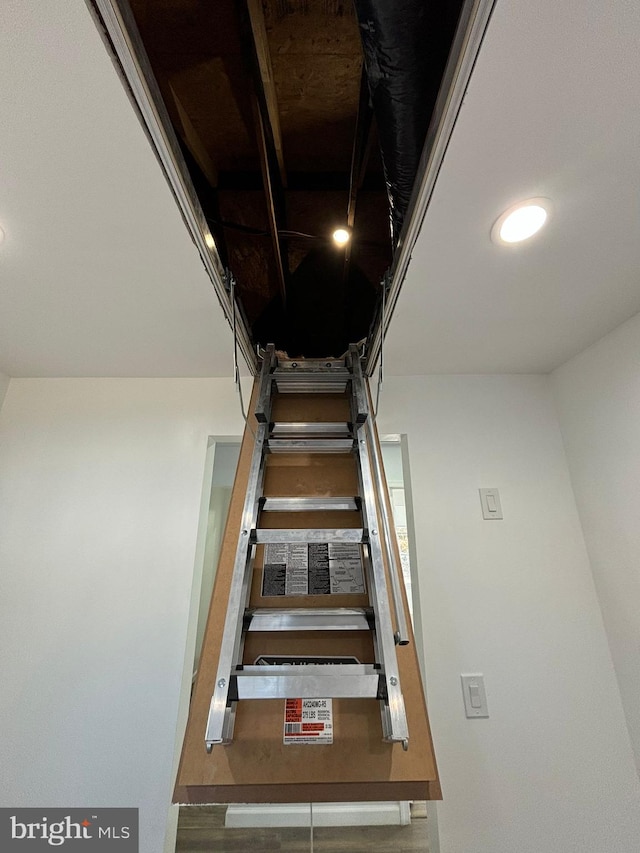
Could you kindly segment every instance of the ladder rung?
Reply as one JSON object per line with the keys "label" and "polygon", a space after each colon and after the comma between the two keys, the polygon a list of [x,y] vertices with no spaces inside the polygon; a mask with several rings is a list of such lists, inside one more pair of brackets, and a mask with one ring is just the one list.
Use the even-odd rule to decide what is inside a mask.
{"label": "ladder rung", "polygon": [[293,631],[351,631],[370,630],[373,622],[373,610],[369,608],[287,608],[277,609],[259,609],[246,611],[246,617],[248,624],[247,630],[252,632]]}
{"label": "ladder rung", "polygon": [[349,369],[345,367],[337,367],[339,368],[319,369],[310,369],[302,368],[296,369],[282,368],[278,368],[273,372],[272,376],[276,381],[295,382],[299,380],[316,382],[329,382],[337,380],[347,381],[351,379],[351,373]]}
{"label": "ladder rung", "polygon": [[295,381],[288,381],[276,380],[277,388],[278,392],[282,394],[293,394],[316,393],[328,394],[333,393],[343,393],[346,388],[346,381],[330,377],[330,381],[318,381],[314,379],[310,380],[301,377]]}
{"label": "ladder rung", "polygon": [[359,509],[359,498],[353,497],[267,497],[263,499],[262,511],[281,512],[316,511],[332,510],[341,511],[355,511]]}
{"label": "ladder rung", "polygon": [[380,673],[370,665],[342,664],[328,665],[265,666],[245,667],[235,675],[238,699],[335,698],[377,698],[379,694]]}
{"label": "ladder rung", "polygon": [[345,358],[331,359],[307,359],[299,360],[288,358],[278,358],[278,366],[277,371],[284,370],[294,371],[315,370],[345,370]]}
{"label": "ladder rung", "polygon": [[288,438],[274,438],[265,442],[266,448],[273,453],[350,453],[354,447],[354,440],[351,438],[298,439]]}
{"label": "ladder rung", "polygon": [[286,369],[282,370],[276,369],[272,375],[279,393],[291,393],[295,394],[310,393],[341,393],[345,391],[348,384],[352,377],[350,372],[346,367],[321,370],[293,369]]}
{"label": "ladder rung", "polygon": [[344,422],[282,422],[273,424],[271,434],[273,438],[289,436],[316,435],[325,435],[350,436],[352,432],[351,424]]}
{"label": "ladder rung", "polygon": [[269,529],[261,528],[253,531],[253,540],[256,544],[311,543],[328,543],[332,542],[347,543],[363,543],[368,541],[363,529],[354,528],[322,529]]}

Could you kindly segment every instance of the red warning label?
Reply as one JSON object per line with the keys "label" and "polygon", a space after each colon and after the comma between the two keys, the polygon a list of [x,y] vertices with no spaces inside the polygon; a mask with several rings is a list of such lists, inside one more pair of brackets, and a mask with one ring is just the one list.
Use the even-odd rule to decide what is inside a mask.
{"label": "red warning label", "polygon": [[333,724],[332,699],[286,699],[285,704],[284,727],[284,744],[333,744]]}

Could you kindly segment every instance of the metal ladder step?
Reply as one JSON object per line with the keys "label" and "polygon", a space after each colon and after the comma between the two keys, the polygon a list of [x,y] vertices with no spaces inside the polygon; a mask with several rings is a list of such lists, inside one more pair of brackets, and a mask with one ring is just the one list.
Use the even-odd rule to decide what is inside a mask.
{"label": "metal ladder step", "polygon": [[370,541],[366,531],[361,528],[346,528],[312,529],[307,528],[291,529],[273,529],[259,528],[252,531],[251,541],[257,544],[280,544],[291,543],[295,544],[336,543],[365,543]]}
{"label": "metal ladder step", "polygon": [[360,497],[262,497],[262,510],[270,512],[326,511],[330,510],[341,511],[357,511],[360,507]]}
{"label": "metal ladder step", "polygon": [[245,666],[232,676],[238,699],[336,698],[379,698],[381,694],[380,673],[372,664],[337,664],[318,665],[303,665]]}
{"label": "metal ladder step", "polygon": [[341,454],[353,452],[354,442],[353,438],[325,438],[319,439],[273,438],[265,441],[265,448],[272,453],[334,453]]}
{"label": "metal ladder step", "polygon": [[331,382],[318,383],[312,380],[308,381],[302,379],[295,382],[277,382],[277,389],[279,394],[340,394],[345,392],[346,388],[346,382],[336,381],[333,377]]}
{"label": "metal ladder step", "polygon": [[329,435],[339,437],[346,437],[352,435],[352,424],[344,422],[278,422],[271,425],[271,437],[276,438],[312,436],[324,436]]}
{"label": "metal ladder step", "polygon": [[250,632],[319,631],[370,631],[374,623],[374,615],[373,608],[278,608],[270,609],[263,608],[245,610],[245,620],[246,630]]}
{"label": "metal ladder step", "polygon": [[293,393],[297,394],[304,393],[343,393],[351,379],[351,372],[346,368],[332,368],[325,370],[290,369],[276,369],[271,375],[271,379],[275,382],[278,393]]}
{"label": "metal ladder step", "polygon": [[352,375],[348,368],[344,367],[325,369],[301,368],[295,369],[277,367],[271,375],[274,380],[278,382],[282,381],[295,383],[300,379],[320,384],[338,380],[347,381],[351,380]]}

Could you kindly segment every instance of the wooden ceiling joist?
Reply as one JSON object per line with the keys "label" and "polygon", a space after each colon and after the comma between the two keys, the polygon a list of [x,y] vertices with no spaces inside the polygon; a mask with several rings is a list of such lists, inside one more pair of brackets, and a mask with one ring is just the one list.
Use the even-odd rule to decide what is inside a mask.
{"label": "wooden ceiling joist", "polygon": [[266,199],[266,205],[273,250],[275,259],[279,289],[283,306],[286,305],[286,287],[284,254],[280,239],[272,170],[270,166],[270,161],[267,135],[261,110],[256,101],[254,112],[256,124],[261,168]]}
{"label": "wooden ceiling joist", "polygon": [[[350,175],[345,172],[294,172],[288,171],[287,192],[303,192],[307,193],[330,192],[349,193],[350,187]],[[218,190],[237,191],[256,191],[262,189],[262,177],[260,171],[218,172]],[[375,172],[368,172],[363,181],[359,182],[359,191],[366,191],[378,193],[385,193],[385,187],[384,180],[381,173]],[[376,134],[371,133],[372,139]]]}
{"label": "wooden ceiling joist", "polygon": [[218,172],[206,148],[181,102],[171,82],[168,85],[176,107],[182,128],[182,138],[202,172],[206,177],[212,188],[216,188],[218,181]]}
{"label": "wooden ceiling joist", "polygon": [[[363,65],[361,76],[358,109],[352,155],[349,184],[349,194],[347,212],[347,226],[353,237],[358,192],[362,185],[372,144],[373,112],[370,102],[368,84],[365,70]],[[343,280],[347,282],[353,246],[353,239],[346,245]]]}
{"label": "wooden ceiling joist", "polygon": [[[266,29],[260,0],[244,0],[239,6],[242,11],[241,35],[248,70],[253,82],[254,96],[254,116],[260,165],[263,181],[269,228],[275,261],[278,286],[283,306],[286,305],[287,293],[288,259],[286,244],[280,236],[280,232],[286,229],[286,210],[282,177],[284,170],[279,120],[269,58],[266,88],[263,64],[269,56]],[[278,157],[278,143],[281,149]]]}
{"label": "wooden ceiling joist", "polygon": [[267,112],[272,134],[274,147],[283,188],[287,188],[287,178],[284,159],[282,138],[277,97],[264,14],[261,0],[247,0],[247,5],[257,60]]}

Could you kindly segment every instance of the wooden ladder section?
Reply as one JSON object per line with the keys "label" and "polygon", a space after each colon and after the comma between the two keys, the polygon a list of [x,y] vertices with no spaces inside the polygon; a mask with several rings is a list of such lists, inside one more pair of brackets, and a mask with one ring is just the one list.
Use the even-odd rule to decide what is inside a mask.
{"label": "wooden ladder section", "polygon": [[[182,803],[353,801],[440,799],[440,790],[426,707],[411,630],[376,429],[370,414],[370,394],[355,345],[343,360],[280,360],[270,345],[254,390],[250,420],[244,435],[173,800]],[[333,710],[333,743],[283,742],[286,699],[331,699]],[[347,552],[354,575],[340,571],[340,555]],[[313,554],[319,554],[319,571],[312,577]]]}

